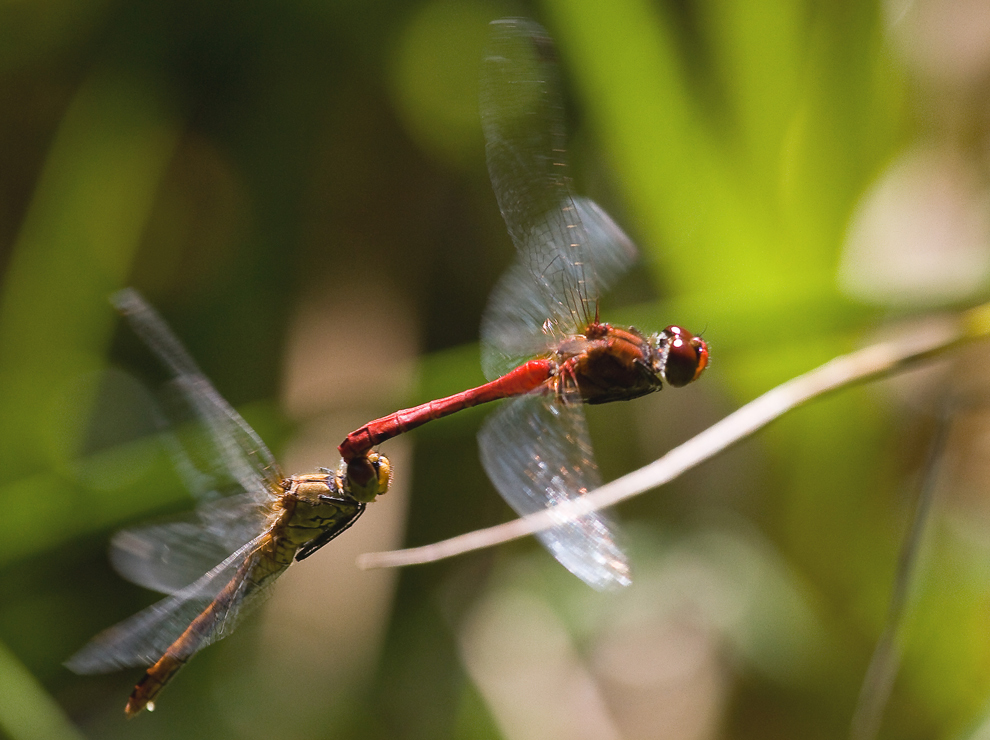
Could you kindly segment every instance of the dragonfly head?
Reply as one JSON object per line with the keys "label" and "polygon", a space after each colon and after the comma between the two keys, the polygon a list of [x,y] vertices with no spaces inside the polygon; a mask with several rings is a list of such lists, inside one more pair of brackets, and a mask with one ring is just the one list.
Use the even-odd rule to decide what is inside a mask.
{"label": "dragonfly head", "polygon": [[388,490],[391,479],[391,469],[390,462],[386,456],[372,451],[362,456],[358,456],[347,462],[344,482],[347,492],[358,501],[368,503],[373,502],[376,497],[385,494]]}
{"label": "dragonfly head", "polygon": [[649,339],[657,354],[656,365],[658,373],[664,381],[673,387],[682,387],[697,379],[706,368],[709,360],[709,349],[707,343],[701,338],[678,326],[672,325]]}

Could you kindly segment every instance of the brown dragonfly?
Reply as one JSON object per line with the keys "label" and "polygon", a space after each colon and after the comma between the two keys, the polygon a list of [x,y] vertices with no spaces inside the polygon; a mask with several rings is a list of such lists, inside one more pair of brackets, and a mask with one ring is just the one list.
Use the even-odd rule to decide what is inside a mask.
{"label": "brown dragonfly", "polygon": [[230,634],[244,615],[267,596],[275,579],[295,560],[305,559],[351,526],[375,497],[388,491],[391,467],[386,457],[373,453],[335,470],[323,469],[319,473],[285,476],[259,436],[213,387],[166,324],[135,290],[125,290],[113,296],[114,305],[168,370],[173,399],[182,403],[203,434],[197,440],[207,451],[197,450],[197,459],[209,458],[213,469],[204,473],[174,436],[164,435],[187,484],[202,501],[190,518],[123,531],[113,538],[111,560],[120,573],[131,581],[169,595],[164,599],[101,633],[65,663],[76,673],[97,673],[137,666],[150,666],[135,687],[124,710],[130,718],[145,708],[153,710],[155,697],[193,655],[206,646]]}

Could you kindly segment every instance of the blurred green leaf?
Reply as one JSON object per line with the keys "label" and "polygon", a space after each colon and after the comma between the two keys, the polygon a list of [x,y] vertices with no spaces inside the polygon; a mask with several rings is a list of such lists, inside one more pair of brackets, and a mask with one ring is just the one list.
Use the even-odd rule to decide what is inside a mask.
{"label": "blurred green leaf", "polygon": [[[176,131],[161,102],[134,78],[111,73],[94,75],[79,91],[62,124],[43,169],[8,265],[0,298],[0,398],[0,469],[7,480],[63,464],[76,453],[71,440],[85,419],[85,413],[73,419],[59,418],[60,393],[80,378],[100,369],[114,319],[107,297],[125,283],[154,195],[175,144]],[[67,447],[51,444],[52,435],[70,439]],[[55,428],[67,423],[76,425],[75,433]]]}
{"label": "blurred green leaf", "polygon": [[0,727],[11,740],[81,740],[84,736],[72,724],[59,706],[30,673],[4,645],[0,642]]}

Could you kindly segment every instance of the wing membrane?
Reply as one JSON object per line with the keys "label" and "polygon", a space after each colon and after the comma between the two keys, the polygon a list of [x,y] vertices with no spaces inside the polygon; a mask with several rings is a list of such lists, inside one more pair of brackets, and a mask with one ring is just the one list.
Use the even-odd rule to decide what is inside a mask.
{"label": "wing membrane", "polygon": [[[600,478],[593,456],[582,407],[578,405],[566,405],[535,392],[509,402],[488,418],[479,433],[479,445],[483,466],[498,491],[518,514],[525,515],[556,506],[599,486]],[[627,585],[631,582],[628,563],[625,555],[616,543],[609,520],[598,511],[574,519],[561,519],[561,525],[536,535],[553,556],[571,572],[596,589]]]}
{"label": "wing membrane", "polygon": [[233,585],[231,596],[219,607],[209,629],[190,644],[189,655],[225,636],[232,630],[245,608],[261,601],[258,597],[268,589],[251,590],[249,578],[242,578],[237,584],[230,584],[238,572],[249,572],[257,556],[257,548],[265,539],[261,536],[240,548],[194,583],[99,634],[66,662],[66,666],[78,673],[101,673],[127,667],[151,665],[189,628],[191,622],[211,604],[225,587]]}
{"label": "wing membrane", "polygon": [[[579,332],[594,319],[597,297],[635,260],[636,250],[626,235],[593,201],[572,195],[566,157],[566,140],[554,45],[539,25],[519,18],[494,22],[482,73],[481,111],[489,173],[504,220],[518,252],[520,269],[510,271],[505,280],[523,280],[533,295],[527,297],[524,312],[497,313],[524,292],[519,288],[501,283],[486,313],[492,355],[517,356],[520,346],[511,338],[512,332],[559,331],[568,334]],[[499,359],[485,363],[498,366]]]}
{"label": "wing membrane", "polygon": [[[167,408],[171,416],[179,422],[179,435],[184,434],[182,422],[191,420],[202,426],[205,431],[196,444],[183,445],[186,451],[204,447],[210,451],[207,455],[186,453],[182,472],[187,478],[195,475],[188,469],[192,459],[198,461],[210,458],[206,473],[213,478],[230,478],[245,492],[262,502],[270,497],[268,491],[276,487],[283,476],[275,459],[258,435],[215,389],[167,325],[136,291],[128,289],[116,293],[112,301],[135,331],[173,376]],[[197,481],[189,481],[196,488],[203,487]]]}
{"label": "wing membrane", "polygon": [[180,519],[133,528],[116,533],[111,544],[110,559],[116,570],[131,582],[162,593],[174,594],[190,585],[264,530],[266,511],[249,497],[241,495],[201,505],[196,512]]}
{"label": "wing membrane", "polygon": [[[532,357],[550,355],[565,336],[584,331],[584,324],[577,329],[570,323],[562,323],[560,305],[551,298],[554,288],[545,277],[534,278],[534,266],[519,261],[508,269],[493,289],[483,317],[481,330],[483,371],[489,379],[498,378]],[[611,218],[592,200],[582,197],[574,197],[571,204],[578,218],[570,233],[572,238],[580,234],[583,242],[594,247],[594,295],[605,291],[636,260],[636,250],[631,240]],[[589,281],[587,269],[583,275],[576,274],[576,267],[565,263],[558,274],[561,283],[568,282]]]}

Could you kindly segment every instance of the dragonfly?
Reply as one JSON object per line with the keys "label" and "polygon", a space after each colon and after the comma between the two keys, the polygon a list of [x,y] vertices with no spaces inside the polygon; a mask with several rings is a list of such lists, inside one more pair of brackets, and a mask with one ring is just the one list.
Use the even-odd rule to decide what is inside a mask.
{"label": "dragonfly", "polygon": [[[356,460],[352,468],[364,482],[354,484],[347,464],[315,473],[286,476],[259,436],[214,388],[164,321],[137,292],[129,288],[114,295],[113,304],[168,371],[172,402],[194,418],[199,429],[197,460],[207,459],[212,469],[203,472],[174,436],[165,435],[182,476],[200,501],[193,515],[176,521],[147,525],[118,533],[112,540],[111,559],[120,574],[134,582],[169,596],[98,635],[65,663],[73,671],[84,674],[107,672],[129,667],[149,666],[129,697],[124,713],[131,718],[146,708],[153,711],[156,696],[195,653],[231,633],[243,616],[268,595],[275,580],[293,562],[307,558],[351,526],[370,503],[389,489],[391,468],[387,458],[374,452]],[[376,474],[373,482],[363,474],[369,467]]]}
{"label": "dragonfly", "polygon": [[[480,457],[491,482],[516,512],[523,516],[570,500],[601,484],[581,405],[633,399],[660,390],[664,384],[680,388],[698,379],[709,363],[709,347],[702,338],[675,324],[649,336],[632,327],[623,328],[599,321],[598,297],[635,262],[637,251],[631,240],[605,211],[591,199],[573,194],[567,166],[565,131],[554,44],[543,28],[526,19],[504,19],[492,23],[490,44],[483,63],[480,102],[488,168],[495,194],[518,258],[496,285],[486,308],[481,326],[483,368],[490,383],[379,418],[352,432],[337,448],[345,460],[361,456],[390,438],[460,410],[499,399],[514,399],[486,420],[479,434]],[[612,535],[613,526],[599,513],[562,523],[538,537],[563,565],[596,589],[630,583],[628,562]]]}

